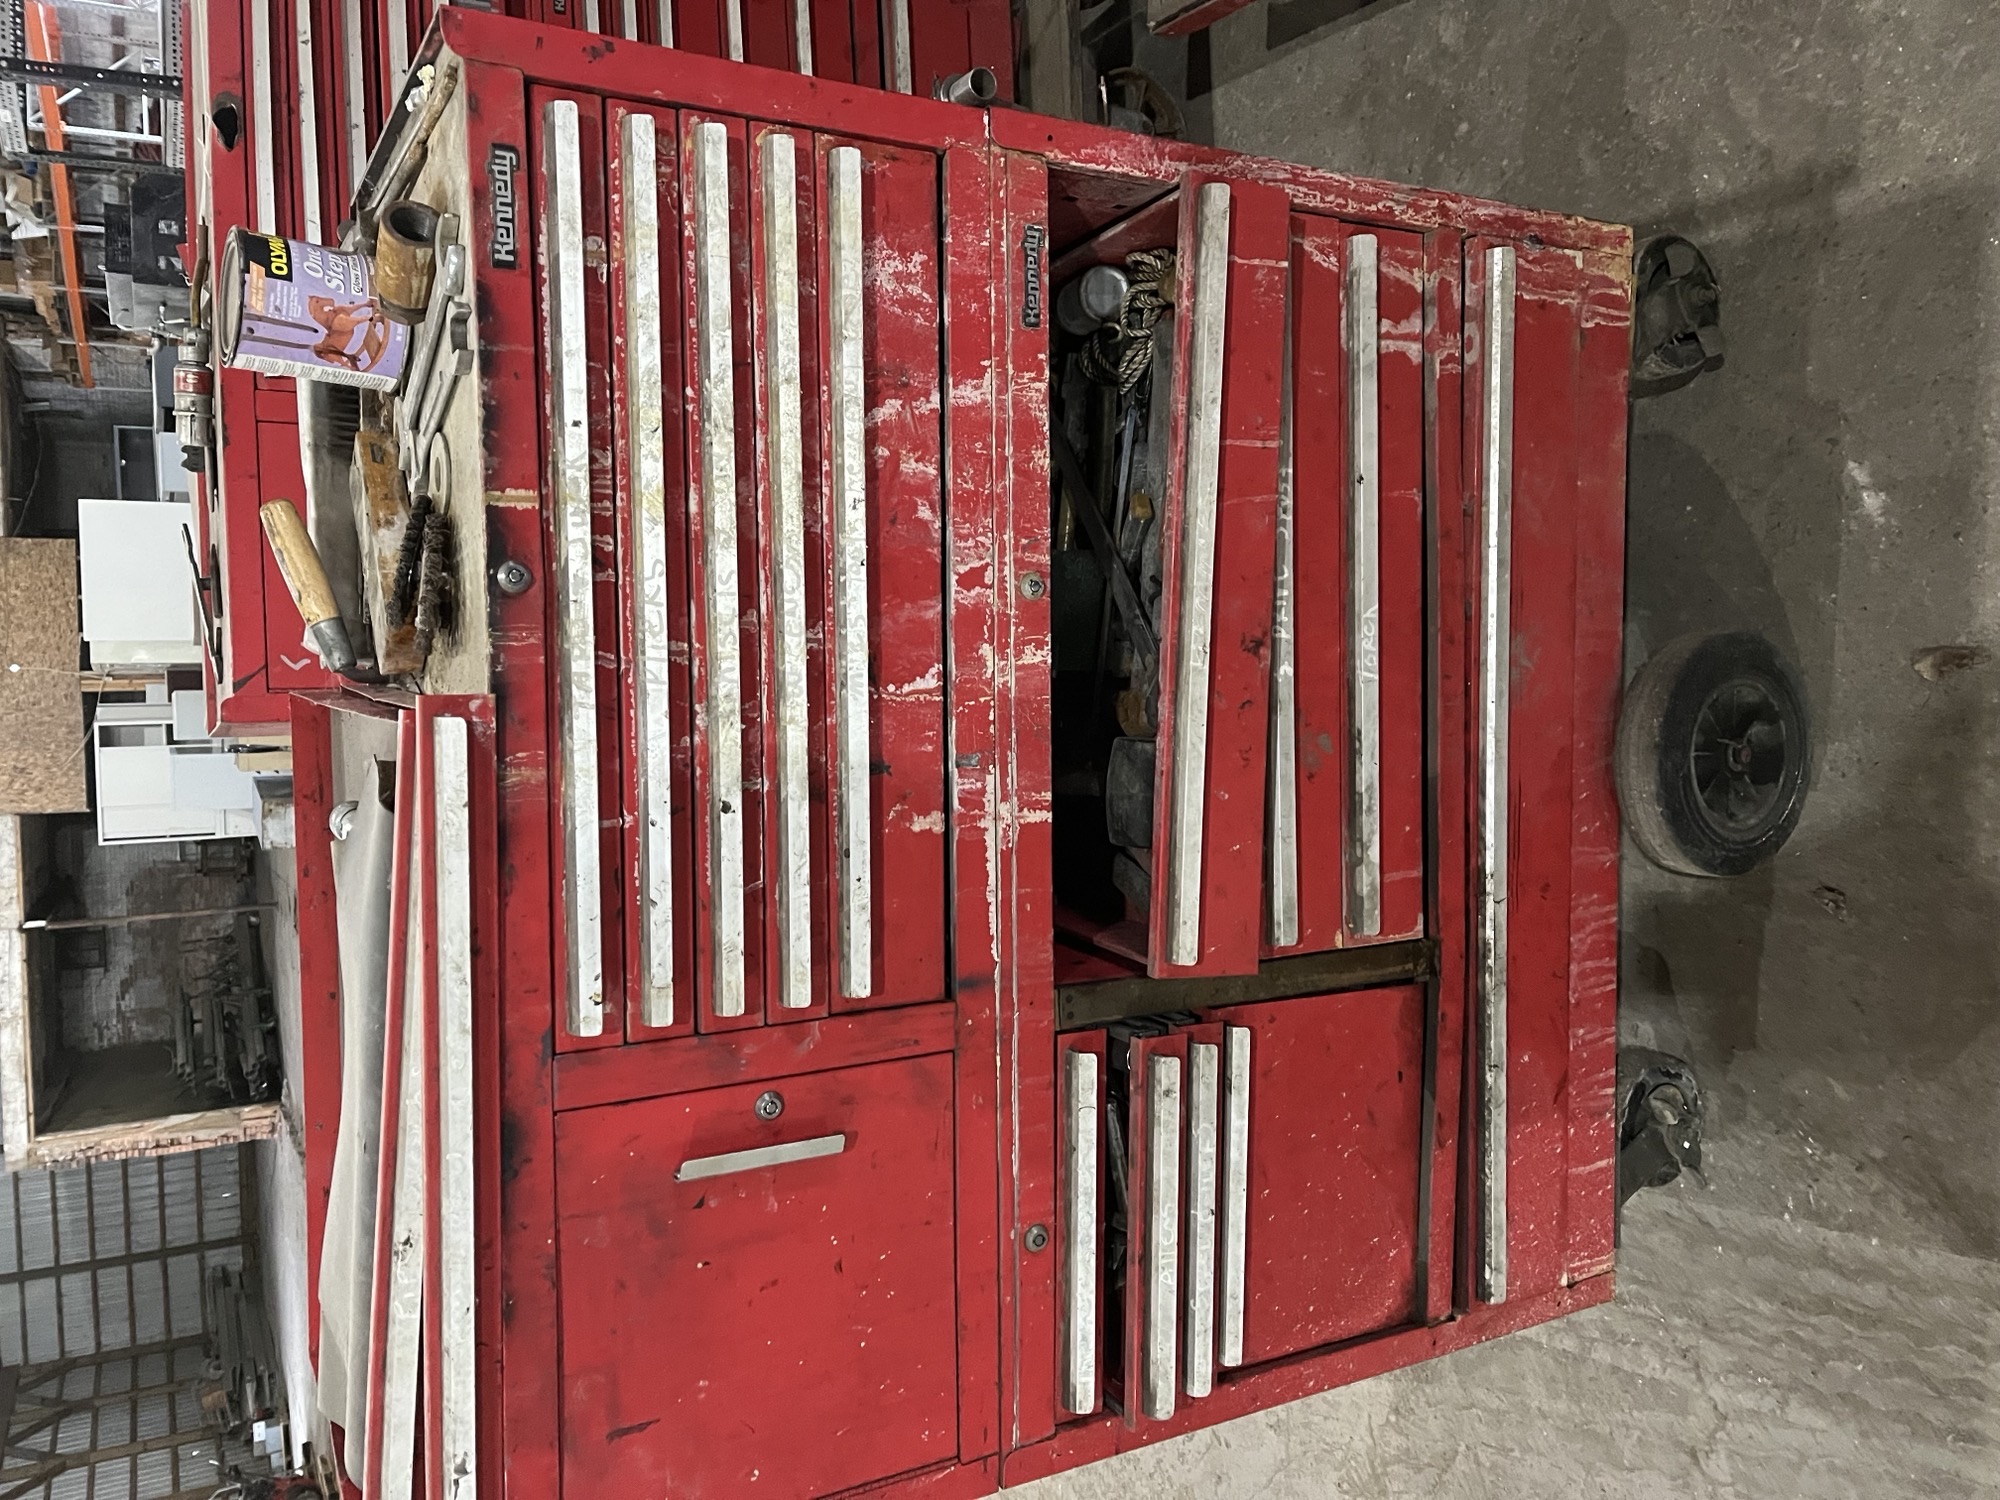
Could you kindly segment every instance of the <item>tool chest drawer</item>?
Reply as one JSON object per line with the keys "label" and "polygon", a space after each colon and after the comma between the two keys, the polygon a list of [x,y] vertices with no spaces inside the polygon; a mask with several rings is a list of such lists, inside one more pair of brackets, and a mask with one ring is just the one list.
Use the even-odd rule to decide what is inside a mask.
{"label": "tool chest drawer", "polygon": [[557,1132],[565,1492],[573,1495],[707,1497],[826,1494],[948,1458],[958,1451],[951,1057],[936,1055],[564,1114]]}
{"label": "tool chest drawer", "polygon": [[555,824],[565,889],[562,1046],[712,1032],[944,998],[945,878],[938,154],[733,118],[539,94],[533,100],[552,449],[548,484],[553,712],[562,734]]}

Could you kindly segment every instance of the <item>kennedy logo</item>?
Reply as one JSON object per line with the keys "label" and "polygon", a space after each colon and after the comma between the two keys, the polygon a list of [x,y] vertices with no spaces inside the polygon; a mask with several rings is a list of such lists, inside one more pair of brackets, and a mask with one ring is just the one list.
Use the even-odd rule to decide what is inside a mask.
{"label": "kennedy logo", "polygon": [[494,268],[511,270],[517,267],[518,254],[515,174],[520,161],[520,152],[511,146],[496,144],[490,147],[487,169],[492,203],[492,234],[489,246],[489,261]]}
{"label": "kennedy logo", "polygon": [[1023,297],[1021,318],[1023,326],[1030,329],[1039,328],[1042,322],[1044,294],[1043,255],[1045,239],[1045,228],[1038,224],[1029,224],[1024,228],[1022,244],[1025,283]]}

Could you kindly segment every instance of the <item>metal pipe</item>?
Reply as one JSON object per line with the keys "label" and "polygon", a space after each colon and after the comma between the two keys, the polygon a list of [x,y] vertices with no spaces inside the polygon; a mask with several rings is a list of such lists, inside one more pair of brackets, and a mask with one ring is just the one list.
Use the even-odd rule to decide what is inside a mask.
{"label": "metal pipe", "polygon": [[934,97],[942,101],[977,107],[990,106],[998,98],[998,79],[993,71],[984,67],[975,67],[967,71],[939,80],[934,89]]}
{"label": "metal pipe", "polygon": [[21,923],[20,931],[56,931],[124,927],[159,921],[191,919],[256,912],[272,909],[274,903],[266,901],[195,909],[132,914],[109,917],[89,917],[62,919],[30,919]]}

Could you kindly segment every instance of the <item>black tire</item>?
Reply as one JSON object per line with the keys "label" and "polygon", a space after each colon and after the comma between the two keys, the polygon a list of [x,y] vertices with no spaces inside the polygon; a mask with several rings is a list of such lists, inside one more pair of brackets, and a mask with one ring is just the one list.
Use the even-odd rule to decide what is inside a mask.
{"label": "black tire", "polygon": [[1616,746],[1616,781],[1626,829],[1647,857],[1669,871],[1703,877],[1740,876],[1772,857],[1796,828],[1808,788],[1811,762],[1810,724],[1804,690],[1796,672],[1764,638],[1751,632],[1682,636],[1648,659],[1625,693]]}

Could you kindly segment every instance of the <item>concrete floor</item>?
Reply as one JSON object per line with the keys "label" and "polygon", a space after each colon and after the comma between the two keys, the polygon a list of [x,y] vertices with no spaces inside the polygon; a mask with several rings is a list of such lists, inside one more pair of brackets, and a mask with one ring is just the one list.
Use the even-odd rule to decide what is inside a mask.
{"label": "concrete floor", "polygon": [[1629,663],[1688,628],[1755,627],[1782,644],[1802,666],[1817,714],[1818,780],[1799,832],[1772,867],[1734,883],[1667,877],[1628,850],[1624,907],[1624,1033],[1693,1059],[1712,1098],[1708,1180],[1640,1196],[1627,1214],[1617,1303],[1560,1324],[1019,1491],[1034,1500],[1112,1496],[1289,1497],[1950,1497],[2000,1494],[2000,1036],[2000,785],[1992,771],[2000,663],[1928,682],[1910,660],[1931,645],[1996,642],[2000,471],[2000,7],[1969,0],[1738,5],[1730,0],[1387,0],[1344,20],[1352,0],[1256,4],[1210,34],[1205,119],[1218,143],[1330,167],[1462,190],[1688,234],[1709,252],[1724,285],[1727,368],[1633,415]]}

